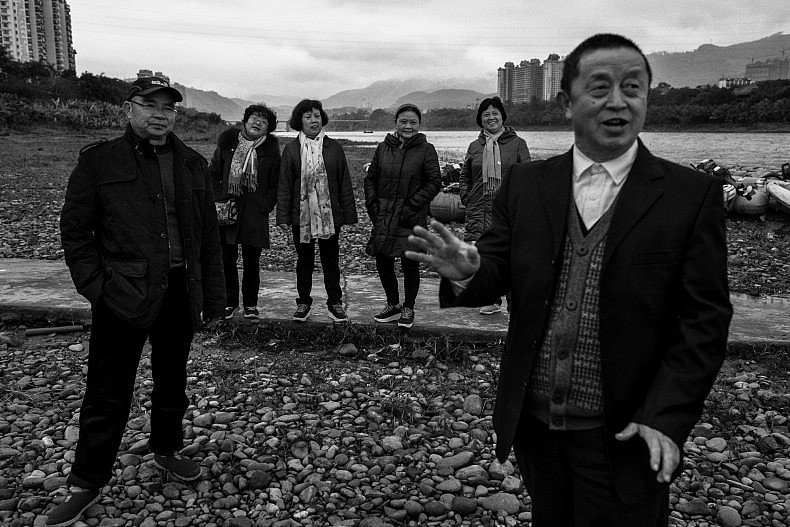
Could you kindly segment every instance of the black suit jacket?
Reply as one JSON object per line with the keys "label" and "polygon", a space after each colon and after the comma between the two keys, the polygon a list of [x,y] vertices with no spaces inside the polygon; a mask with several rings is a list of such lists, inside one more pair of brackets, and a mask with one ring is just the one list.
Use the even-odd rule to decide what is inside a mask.
{"label": "black suit jacket", "polygon": [[[680,448],[702,412],[704,402],[724,358],[732,309],[729,299],[726,266],[725,218],[721,186],[714,178],[653,156],[640,141],[636,160],[616,202],[604,254],[599,303],[604,419],[615,486],[624,501],[640,499],[655,483],[644,441],[638,437],[624,443],[613,437],[631,421],[646,424],[668,435]],[[493,225],[477,242],[482,265],[465,291],[456,298],[448,281],[442,280],[440,302],[443,306],[482,305],[512,289],[510,325],[502,358],[494,418],[498,458],[503,461],[510,452],[517,430],[526,388],[546,325],[566,234],[568,210],[572,191],[572,152],[543,161],[515,165],[505,177],[495,200]]]}

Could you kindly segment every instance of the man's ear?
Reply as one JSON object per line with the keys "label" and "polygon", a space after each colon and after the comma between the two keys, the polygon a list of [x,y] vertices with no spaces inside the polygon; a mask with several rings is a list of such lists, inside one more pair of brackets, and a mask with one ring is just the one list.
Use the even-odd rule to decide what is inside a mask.
{"label": "man's ear", "polygon": [[559,90],[556,96],[557,103],[565,112],[566,117],[570,119],[571,118],[570,103],[570,98],[568,94],[563,90]]}

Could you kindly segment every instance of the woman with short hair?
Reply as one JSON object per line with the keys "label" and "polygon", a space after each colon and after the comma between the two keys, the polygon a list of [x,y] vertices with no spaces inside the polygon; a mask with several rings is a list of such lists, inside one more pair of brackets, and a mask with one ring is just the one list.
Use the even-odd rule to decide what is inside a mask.
{"label": "woman with short hair", "polygon": [[348,317],[342,305],[342,291],[340,286],[339,237],[342,225],[351,225],[358,221],[352,183],[344,151],[340,143],[325,135],[323,127],[330,121],[319,100],[305,99],[298,103],[293,110],[289,123],[290,128],[299,132],[298,136],[286,145],[283,152],[277,203],[277,224],[290,227],[297,254],[296,274],[297,282],[297,308],[291,319],[301,322],[307,321],[312,303],[311,291],[316,239],[318,244],[326,291],[329,317],[335,321],[347,321]]}
{"label": "woman with short hair", "polygon": [[[378,145],[364,181],[366,209],[373,224],[371,236],[366,249],[367,254],[375,257],[377,270],[386,295],[386,306],[373,317],[377,322],[388,322],[398,320],[398,326],[409,328],[413,325],[415,301],[419,290],[420,279],[418,262],[405,257],[404,252],[410,248],[408,237],[415,225],[426,226],[429,204],[441,189],[441,177],[437,153],[434,147],[419,130],[421,122],[421,113],[418,107],[412,104],[404,104],[395,111],[395,132],[387,134],[383,142]],[[395,273],[395,258],[400,258],[404,279],[404,303],[400,303],[397,277]]]}
{"label": "woman with short hair", "polygon": [[275,208],[280,167],[280,152],[277,138],[272,133],[276,128],[277,121],[276,114],[264,104],[254,104],[245,109],[240,130],[234,127],[220,134],[209,168],[216,203],[236,202],[237,216],[236,221],[219,227],[226,289],[225,319],[231,319],[239,305],[238,246],[241,245],[243,274],[241,287],[243,314],[245,318],[256,318],[260,315],[257,307],[260,284],[260,258],[262,249],[270,247],[268,214]]}
{"label": "woman with short hair", "polygon": [[[476,121],[481,130],[478,138],[470,143],[462,167],[459,182],[461,202],[466,206],[465,231],[464,241],[475,242],[491,224],[493,198],[500,186],[503,174],[507,172],[513,164],[530,160],[530,153],[526,141],[518,136],[513,128],[505,125],[507,115],[503,104],[499,97],[493,97],[482,100],[477,111]],[[487,316],[501,311],[501,297],[497,303],[480,307],[480,313]]]}

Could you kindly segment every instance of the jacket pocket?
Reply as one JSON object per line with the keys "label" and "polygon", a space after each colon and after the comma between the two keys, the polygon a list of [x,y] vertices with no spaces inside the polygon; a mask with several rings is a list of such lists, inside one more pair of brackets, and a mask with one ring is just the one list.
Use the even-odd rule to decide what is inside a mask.
{"label": "jacket pocket", "polygon": [[102,295],[105,301],[117,314],[126,318],[135,318],[140,316],[147,307],[149,285],[148,280],[148,260],[125,260],[106,258],[105,263],[105,270],[107,278]]}

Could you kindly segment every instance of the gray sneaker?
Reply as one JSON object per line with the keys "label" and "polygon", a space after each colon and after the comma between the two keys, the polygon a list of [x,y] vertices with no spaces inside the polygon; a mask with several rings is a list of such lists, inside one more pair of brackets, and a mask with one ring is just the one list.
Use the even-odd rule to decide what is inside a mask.
{"label": "gray sneaker", "polygon": [[305,322],[309,316],[311,306],[304,304],[298,304],[297,308],[292,316],[292,320],[300,322]]}
{"label": "gray sneaker", "polygon": [[54,508],[47,517],[45,525],[48,527],[67,527],[77,522],[82,516],[87,509],[99,499],[99,489],[72,492],[65,501]]}
{"label": "gray sneaker", "polygon": [[184,481],[192,481],[198,479],[201,474],[200,466],[192,460],[178,454],[167,455],[154,454],[153,464],[178,479]]}
{"label": "gray sneaker", "polygon": [[348,317],[341,303],[337,303],[328,305],[328,309],[329,317],[333,320],[337,322],[344,322],[348,321]]}
{"label": "gray sneaker", "polygon": [[373,316],[374,320],[380,323],[391,322],[399,319],[401,315],[402,310],[400,304],[394,305],[387,303],[382,311]]}
{"label": "gray sneaker", "polygon": [[407,307],[403,307],[398,323],[398,327],[412,328],[414,321],[414,309]]}

